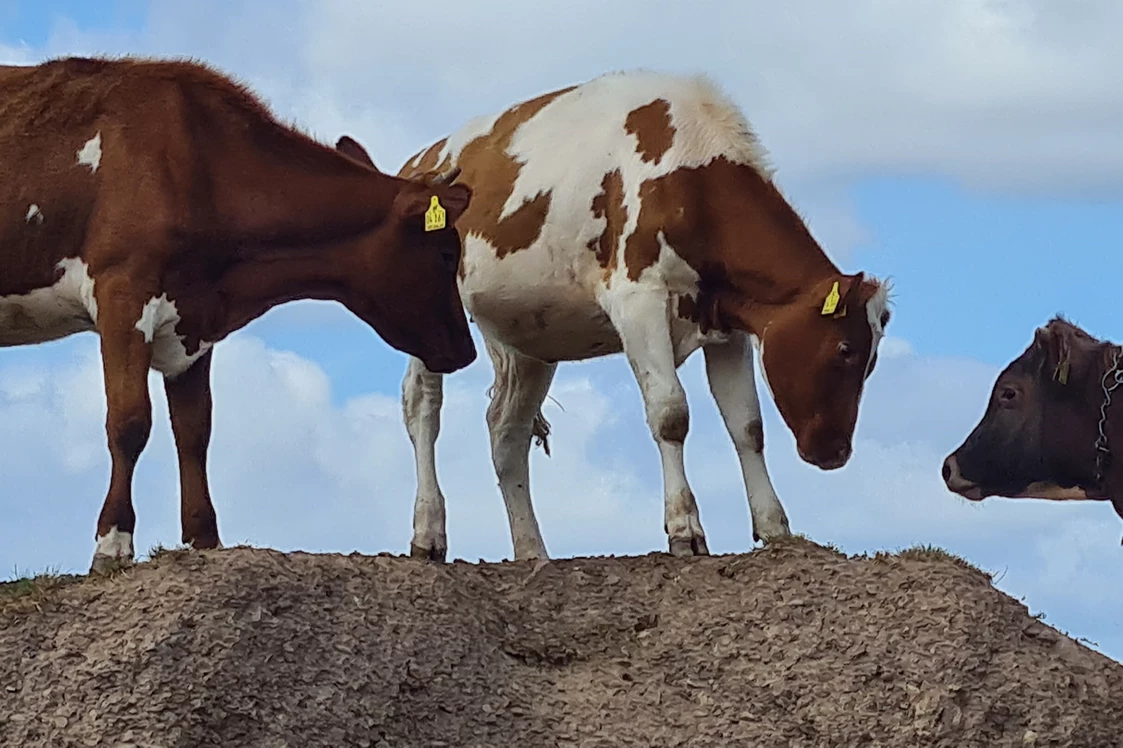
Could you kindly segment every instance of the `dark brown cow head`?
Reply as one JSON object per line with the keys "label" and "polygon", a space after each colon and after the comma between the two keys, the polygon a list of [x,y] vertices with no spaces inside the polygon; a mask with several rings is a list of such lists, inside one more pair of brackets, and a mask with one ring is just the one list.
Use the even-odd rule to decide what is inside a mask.
{"label": "dark brown cow head", "polygon": [[942,475],[949,490],[977,502],[989,496],[1061,500],[1099,498],[1095,449],[1103,392],[1101,381],[1111,362],[1114,346],[1096,339],[1060,317],[1037,329],[1032,344],[999,374],[982,418],[965,440],[943,463]]}
{"label": "dark brown cow head", "polygon": [[[470,187],[452,183],[459,173],[455,171],[438,177],[402,181],[390,214],[373,238],[378,249],[366,266],[365,277],[354,279],[357,292],[343,302],[355,314],[366,321],[392,346],[418,358],[433,372],[450,373],[469,365],[477,355],[457,286],[457,273],[462,252],[462,241],[455,224],[471,201]],[[355,160],[377,170],[367,151],[351,137],[343,136],[336,144],[337,150]],[[438,202],[436,213],[432,213],[434,196]],[[430,225],[430,216],[437,217],[436,225]],[[376,305],[371,299],[387,299]]]}
{"label": "dark brown cow head", "polygon": [[832,470],[844,466],[852,453],[852,440],[865,381],[876,367],[877,349],[890,316],[887,306],[888,287],[858,274],[839,275],[814,286],[793,303],[784,306],[771,316],[759,336],[763,376],[781,415],[794,435],[801,459],[824,470]]}

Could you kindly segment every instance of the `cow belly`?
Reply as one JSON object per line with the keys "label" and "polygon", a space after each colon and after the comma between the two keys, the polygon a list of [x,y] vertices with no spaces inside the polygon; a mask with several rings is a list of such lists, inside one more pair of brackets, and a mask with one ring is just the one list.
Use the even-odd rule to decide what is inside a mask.
{"label": "cow belly", "polygon": [[595,301],[567,287],[553,287],[539,284],[528,288],[491,290],[465,294],[465,304],[473,320],[487,337],[503,343],[527,356],[549,362],[580,360],[620,352],[622,348],[618,334],[604,311]]}
{"label": "cow belly", "polygon": [[95,329],[96,309],[93,293],[94,281],[87,275],[85,263],[73,258],[58,265],[65,272],[53,286],[35,289],[25,294],[0,297],[0,347],[37,344],[59,339],[74,334]]}

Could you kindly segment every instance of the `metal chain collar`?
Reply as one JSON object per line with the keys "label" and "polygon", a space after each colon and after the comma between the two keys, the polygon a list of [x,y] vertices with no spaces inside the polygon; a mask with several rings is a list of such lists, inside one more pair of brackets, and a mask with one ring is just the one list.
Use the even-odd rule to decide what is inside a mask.
{"label": "metal chain collar", "polygon": [[[1123,371],[1120,367],[1122,349],[1118,346],[1113,349],[1112,365],[1105,372],[1101,380],[1101,386],[1104,396],[1100,406],[1100,417],[1098,425],[1098,436],[1095,443],[1096,455],[1096,481],[1098,487],[1103,488],[1104,473],[1106,461],[1110,456],[1110,452],[1106,431],[1107,411],[1111,403],[1113,391],[1123,383]],[[1108,382],[1109,376],[1113,380],[1109,387]]]}

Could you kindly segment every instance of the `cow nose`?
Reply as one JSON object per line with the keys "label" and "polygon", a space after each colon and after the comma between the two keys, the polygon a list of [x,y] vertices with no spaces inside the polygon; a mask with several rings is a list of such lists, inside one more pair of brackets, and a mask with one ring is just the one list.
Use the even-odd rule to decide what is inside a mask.
{"label": "cow nose", "polygon": [[950,480],[952,473],[952,468],[951,463],[954,458],[952,456],[948,456],[943,463],[942,470],[942,477],[946,484]]}

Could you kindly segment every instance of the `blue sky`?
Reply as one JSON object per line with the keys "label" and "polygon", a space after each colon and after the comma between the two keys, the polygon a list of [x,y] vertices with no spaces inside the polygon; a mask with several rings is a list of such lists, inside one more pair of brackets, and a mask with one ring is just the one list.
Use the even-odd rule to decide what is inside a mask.
{"label": "blue sky", "polygon": [[[470,117],[611,69],[637,67],[709,72],[736,98],[772,152],[780,182],[840,265],[894,278],[896,299],[890,346],[868,388],[852,464],[827,475],[797,461],[791,439],[765,397],[767,460],[795,530],[857,553],[932,541],[1002,575],[998,586],[1059,627],[1123,659],[1123,600],[1112,592],[1123,569],[1123,524],[1108,505],[996,501],[970,506],[948,494],[939,479],[940,460],[976,423],[997,370],[1026,346],[1036,326],[1061,311],[1093,333],[1119,339],[1115,283],[1123,274],[1123,95],[1106,71],[1123,67],[1123,52],[1109,34],[1123,19],[1116,3],[1088,1],[1061,18],[1038,0],[1016,6],[981,0],[919,0],[906,8],[859,0],[842,10],[833,3],[712,5],[730,19],[726,29],[667,4],[660,14],[636,14],[633,0],[594,14],[592,0],[511,8],[499,2],[430,4],[441,23],[425,27],[406,1],[366,4],[354,0],[167,3],[8,2],[0,6],[0,60],[31,62],[53,54],[132,53],[200,56],[252,84],[280,112],[324,139],[356,134],[387,170]],[[211,478],[225,542],[330,551],[403,551],[408,543],[413,481],[412,457],[396,403],[405,360],[337,306],[307,303],[276,309],[220,346],[215,373],[217,415]],[[40,347],[0,350],[0,464],[5,522],[0,528],[0,569],[86,568],[108,468],[100,422],[104,406],[94,338],[87,335]],[[647,432],[637,389],[622,358],[562,366],[546,412],[555,427],[553,458],[532,457],[534,501],[553,555],[662,550],[659,459]],[[449,506],[451,555],[495,559],[510,554],[505,519],[490,467],[483,421],[490,367],[484,358],[449,380],[438,459]],[[713,551],[747,549],[747,510],[731,447],[706,391],[699,359],[682,370],[693,414],[687,461]],[[138,548],[178,541],[175,465],[159,384],[153,380],[157,425],[137,476]]]}

